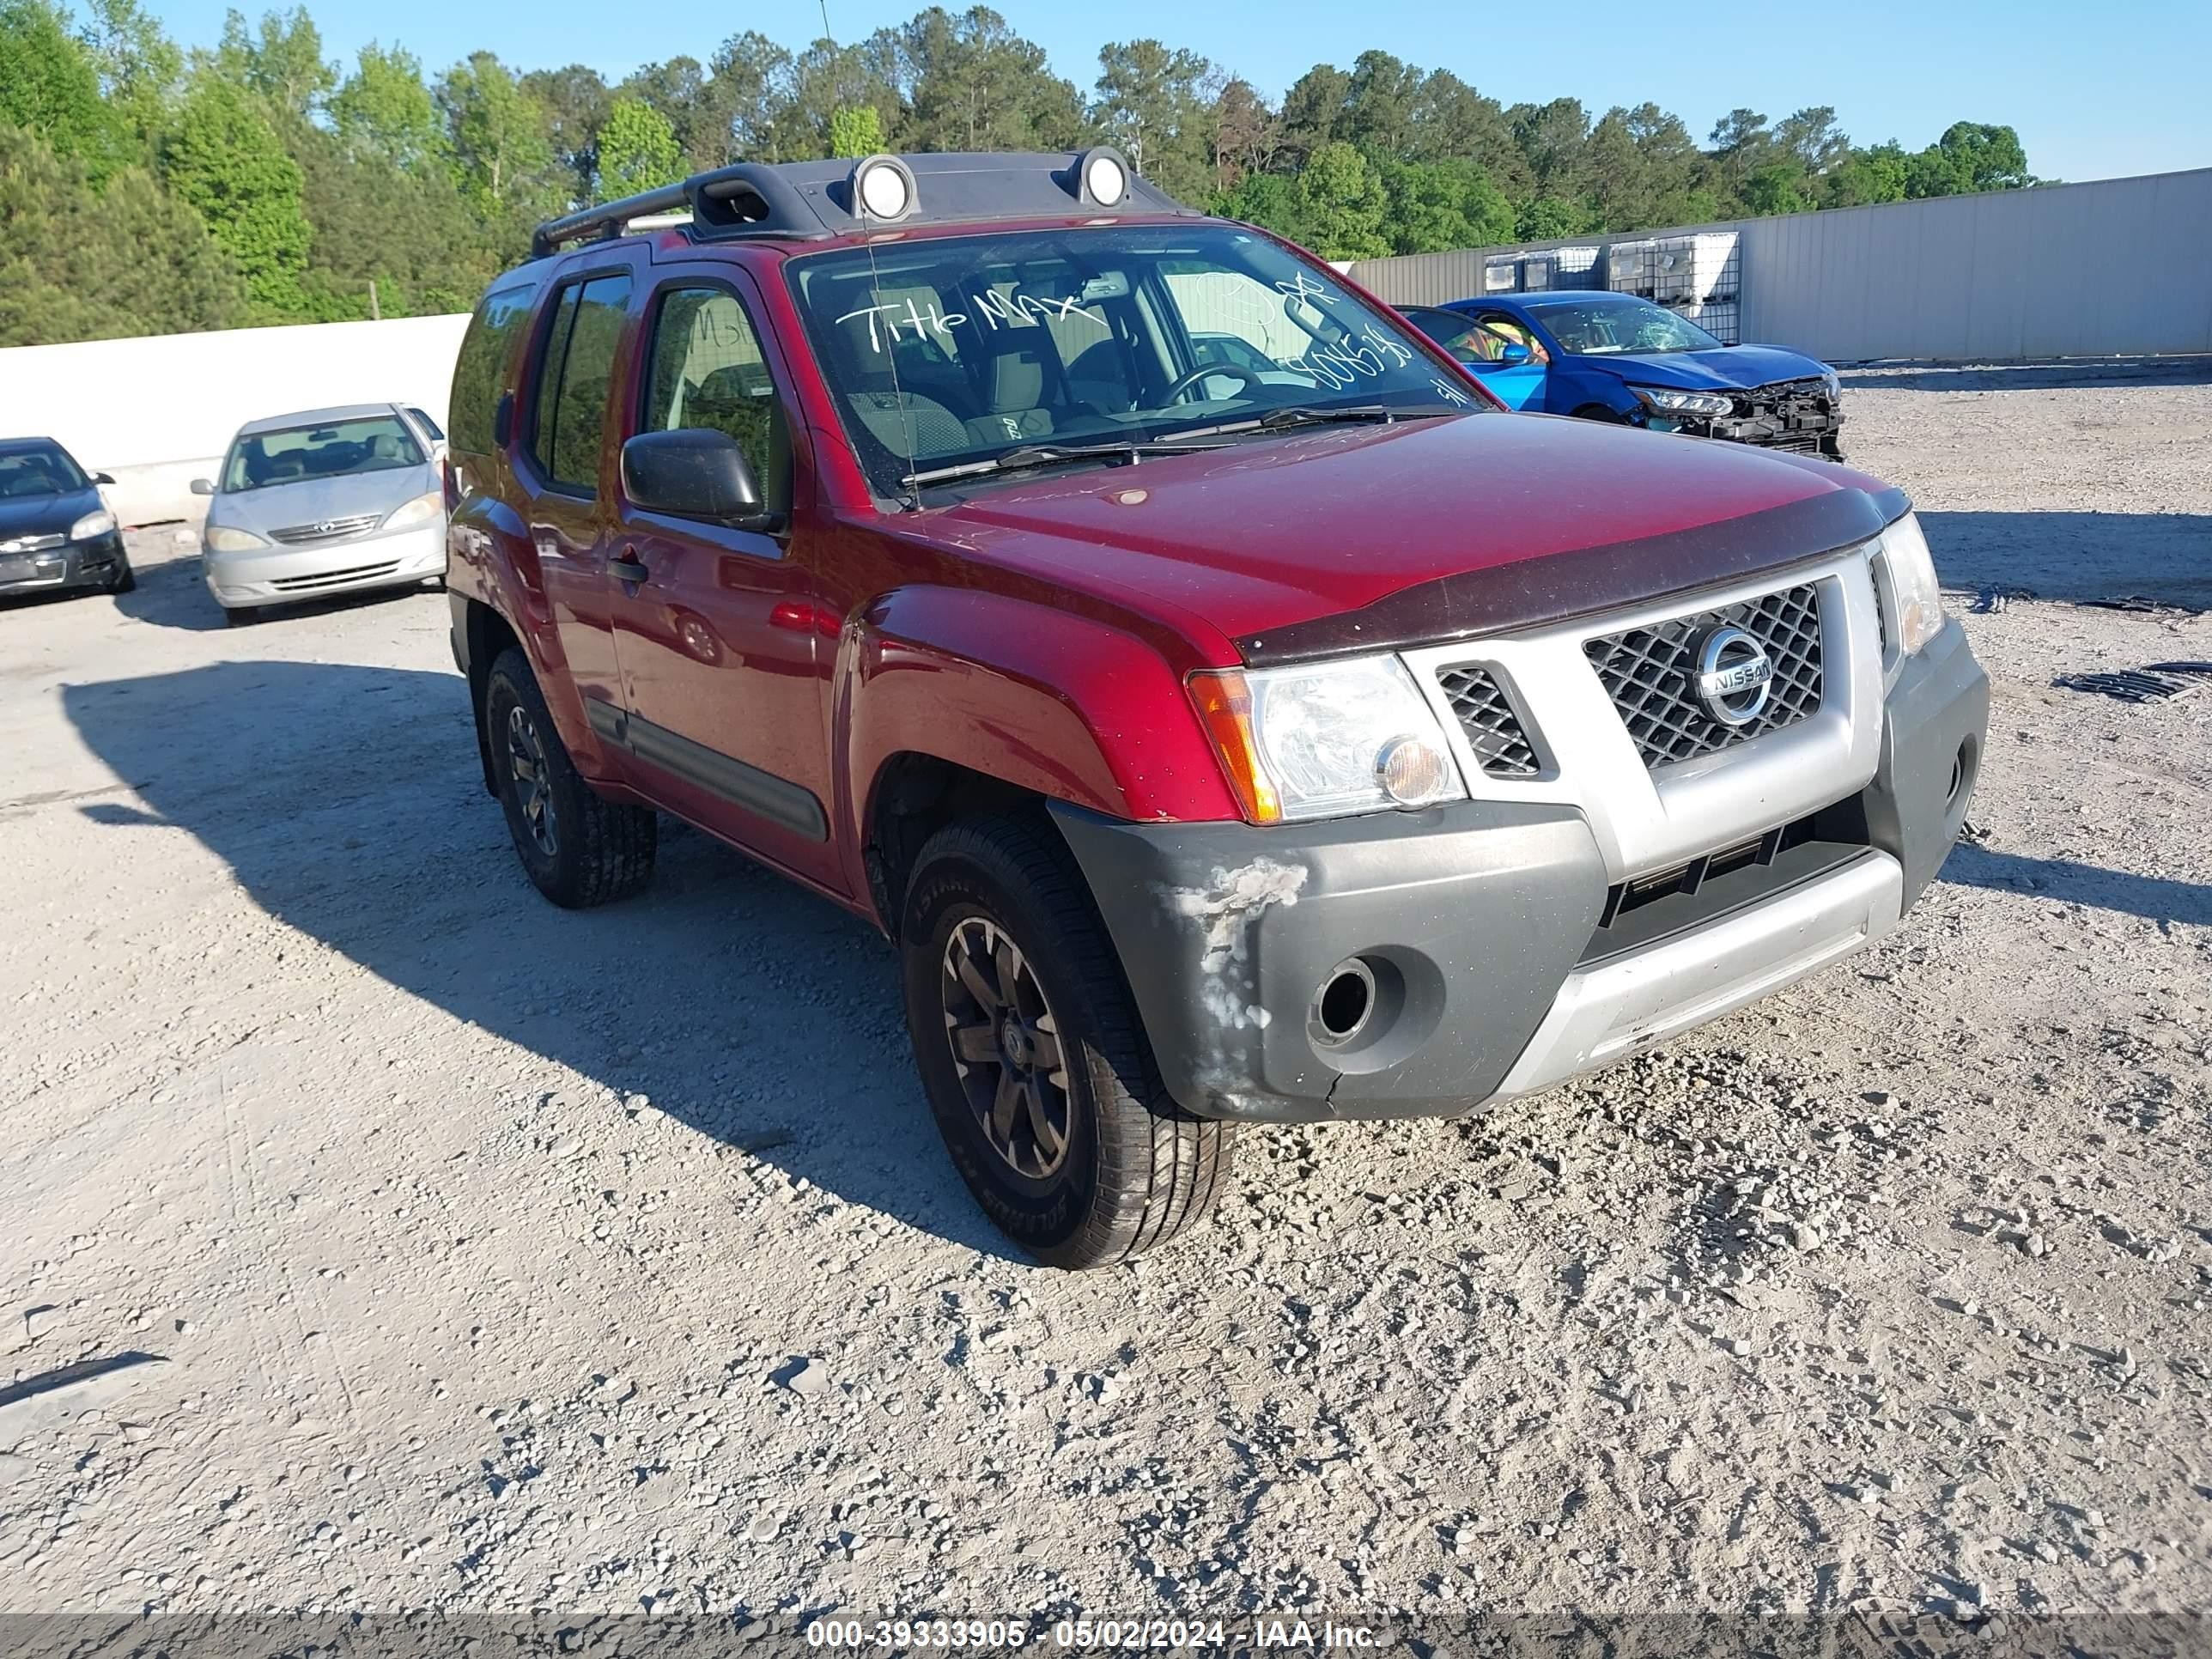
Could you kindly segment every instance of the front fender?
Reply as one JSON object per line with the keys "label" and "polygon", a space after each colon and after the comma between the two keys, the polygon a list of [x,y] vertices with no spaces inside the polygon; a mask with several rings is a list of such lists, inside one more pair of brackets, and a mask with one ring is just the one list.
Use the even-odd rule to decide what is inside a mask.
{"label": "front fender", "polygon": [[1556,364],[1553,371],[1554,380],[1550,407],[1553,412],[1569,415],[1595,404],[1624,420],[1633,421],[1641,416],[1644,407],[1620,375],[1608,370],[1577,366],[1562,377]]}
{"label": "front fender", "polygon": [[1045,605],[1000,594],[938,586],[912,586],[882,595],[842,632],[833,692],[833,727],[842,764],[838,783],[839,827],[857,878],[877,781],[888,760],[905,751],[927,755],[1114,818],[1140,821],[1234,819],[1239,811],[1176,672],[1156,650],[1127,633]]}

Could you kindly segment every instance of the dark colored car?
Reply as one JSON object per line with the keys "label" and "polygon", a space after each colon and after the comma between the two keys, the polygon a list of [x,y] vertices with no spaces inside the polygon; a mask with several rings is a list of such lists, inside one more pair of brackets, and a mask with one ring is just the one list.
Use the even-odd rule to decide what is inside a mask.
{"label": "dark colored car", "polygon": [[75,588],[125,592],[136,585],[118,524],[98,493],[98,485],[114,482],[106,474],[88,474],[59,444],[48,438],[0,439],[0,598]]}
{"label": "dark colored car", "polygon": [[[1955,842],[1980,762],[1989,686],[1941,602],[1925,542],[1904,496],[1858,472],[1796,457],[1503,414],[1444,353],[1327,266],[1265,233],[1177,208],[1103,149],[1078,155],[941,155],[725,168],[541,227],[532,262],[495,280],[464,337],[449,412],[451,637],[471,697],[483,776],[534,884],[566,907],[621,898],[650,878],[660,811],[696,825],[879,927],[896,946],[920,1081],[956,1166],[990,1217],[1042,1260],[1076,1267],[1121,1261],[1173,1237],[1221,1191],[1241,1124],[1464,1114],[1658,1043],[1847,956],[1895,927]],[[624,234],[629,220],[684,210],[690,222]]]}
{"label": "dark colored car", "polygon": [[1406,308],[1404,315],[1453,355],[1503,401],[1516,410],[1580,416],[1738,441],[1841,459],[1842,392],[1835,370],[1811,357],[1771,345],[1727,345],[1688,319],[1635,295],[1600,290],[1552,290]]}

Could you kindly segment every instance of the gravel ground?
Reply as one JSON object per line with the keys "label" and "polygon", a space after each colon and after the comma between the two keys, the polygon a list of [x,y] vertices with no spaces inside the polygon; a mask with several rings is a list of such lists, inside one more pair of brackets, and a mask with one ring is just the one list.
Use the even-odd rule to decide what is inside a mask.
{"label": "gravel ground", "polygon": [[2200,374],[1858,374],[1853,458],[1918,497],[1948,580],[1988,592],[1963,621],[1996,685],[1990,756],[1970,836],[1907,925],[1879,949],[1655,1055],[1474,1123],[1335,1127],[1255,1134],[1217,1222],[1146,1263],[1078,1278],[1011,1260],[957,1184],[911,1077],[890,954],[863,926],[690,833],[672,833],[647,896],[592,915],[559,914],[528,890],[476,767],[437,595],[334,606],[228,633],[167,532],[140,532],[137,594],[0,609],[1,1109],[1,1352],[17,1381],[88,1358],[149,1352],[76,1414],[0,1404],[0,1612],[443,1608],[474,1613],[854,1614],[1335,1611],[1431,1629],[1510,1613],[2169,1612],[2212,1605],[2212,692],[2141,706],[2053,688],[2056,675],[2212,653],[2212,619],[2180,609],[2129,613],[2007,595],[2146,593],[2204,604],[2212,568],[2212,388]]}

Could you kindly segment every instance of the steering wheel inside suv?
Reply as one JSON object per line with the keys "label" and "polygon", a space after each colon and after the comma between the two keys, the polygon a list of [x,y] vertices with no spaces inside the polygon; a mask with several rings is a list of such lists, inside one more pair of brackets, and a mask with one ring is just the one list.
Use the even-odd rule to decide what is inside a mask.
{"label": "steering wheel inside suv", "polygon": [[1248,388],[1255,388],[1267,384],[1258,372],[1239,366],[1225,364],[1203,364],[1177,378],[1167,390],[1164,401],[1170,404],[1178,401],[1208,379],[1224,376],[1238,380]]}

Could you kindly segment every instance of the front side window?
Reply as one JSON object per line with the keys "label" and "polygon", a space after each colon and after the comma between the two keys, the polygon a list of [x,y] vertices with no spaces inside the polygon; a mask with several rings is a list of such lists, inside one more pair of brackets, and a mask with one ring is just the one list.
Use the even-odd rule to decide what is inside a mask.
{"label": "front side window", "polygon": [[1488,361],[1499,362],[1507,345],[1518,345],[1528,350],[1533,362],[1541,364],[1549,362],[1549,354],[1532,328],[1518,319],[1501,312],[1483,313],[1478,325],[1478,344]]}
{"label": "front side window", "polygon": [[1107,227],[927,240],[799,258],[786,267],[815,352],[862,465],[879,495],[903,496],[915,478],[1036,449],[1153,441],[1209,432],[1291,408],[1315,412],[1380,407],[1404,417],[1475,413],[1476,402],[1400,323],[1265,238],[1236,226],[1206,224]]}
{"label": "front side window", "polygon": [[1474,318],[1443,309],[1422,307],[1406,313],[1423,332],[1461,362],[1478,364],[1491,360],[1490,338]]}
{"label": "front side window", "polygon": [[778,428],[782,416],[773,380],[750,319],[736,295],[720,287],[699,286],[671,289],[660,298],[653,325],[652,357],[641,432],[699,428],[719,431],[738,443],[771,507],[787,499],[787,465]]}
{"label": "front side window", "polygon": [[343,420],[326,424],[301,426],[259,433],[237,440],[226,460],[222,487],[226,493],[237,493],[277,485],[422,465],[426,457],[413,434],[398,417],[388,415]]}
{"label": "front side window", "polygon": [[86,489],[88,480],[70,458],[56,445],[0,453],[0,500],[73,493]]}
{"label": "front side window", "polygon": [[1638,299],[1609,301],[1556,302],[1529,307],[1531,313],[1541,320],[1566,353],[1579,355],[1603,355],[1637,352],[1673,352],[1719,349],[1723,343],[1703,330],[1662,307]]}
{"label": "front side window", "polygon": [[574,492],[590,493],[596,488],[599,453],[615,364],[632,284],[627,272],[595,277],[564,289],[556,301],[536,385],[532,457],[552,483]]}

